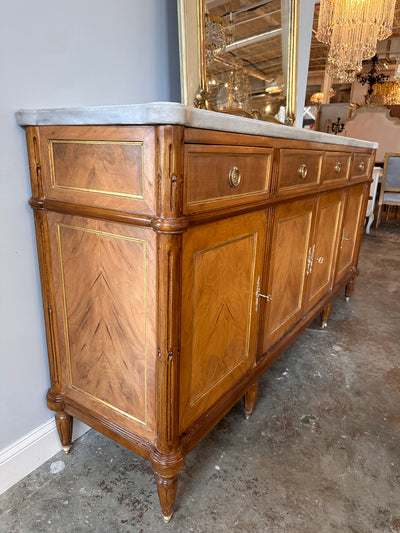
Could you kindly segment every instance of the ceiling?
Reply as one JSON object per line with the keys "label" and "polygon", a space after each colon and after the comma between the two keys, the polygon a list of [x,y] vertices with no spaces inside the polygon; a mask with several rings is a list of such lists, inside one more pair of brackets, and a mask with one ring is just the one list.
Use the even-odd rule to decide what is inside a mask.
{"label": "ceiling", "polygon": [[[238,66],[251,80],[251,93],[258,98],[261,106],[274,100],[282,100],[284,84],[282,42],[286,42],[285,33],[285,15],[281,10],[282,0],[206,0],[206,10],[209,16],[209,20],[219,22],[223,25],[226,41],[226,46],[224,50],[220,50],[207,63],[207,75],[209,80],[216,80],[216,86],[208,88],[215,94],[221,84],[226,81],[234,66]],[[318,25],[319,3],[315,5],[309,65],[309,85],[320,85],[325,71],[328,53],[328,47],[317,40],[315,34]],[[395,69],[396,58],[390,58],[390,44],[393,38],[400,38],[400,0],[396,6],[396,10],[392,36],[388,39],[379,44],[379,57],[378,68],[383,69],[389,74]],[[275,96],[264,92],[267,87],[281,87],[281,91],[275,92]],[[365,61],[365,69],[369,70],[369,62]]]}

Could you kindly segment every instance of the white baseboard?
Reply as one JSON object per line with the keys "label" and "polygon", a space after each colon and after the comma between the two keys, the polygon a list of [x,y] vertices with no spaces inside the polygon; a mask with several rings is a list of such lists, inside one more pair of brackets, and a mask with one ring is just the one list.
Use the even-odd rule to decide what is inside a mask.
{"label": "white baseboard", "polygon": [[[0,495],[61,450],[62,448],[57,432],[54,418],[48,421],[16,441],[6,448],[0,451]],[[74,419],[73,432],[73,441],[78,438],[91,428],[78,420]]]}

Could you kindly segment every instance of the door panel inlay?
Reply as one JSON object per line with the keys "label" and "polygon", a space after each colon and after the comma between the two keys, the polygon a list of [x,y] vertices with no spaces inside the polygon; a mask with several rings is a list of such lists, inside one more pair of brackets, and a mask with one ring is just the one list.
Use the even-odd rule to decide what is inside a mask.
{"label": "door panel inlay", "polygon": [[273,286],[271,290],[273,297],[270,309],[270,332],[273,332],[286,322],[301,309],[308,243],[311,226],[312,211],[307,212],[288,218],[279,220],[276,230],[276,242],[275,247],[278,254],[275,259],[272,272]]}
{"label": "door panel inlay", "polygon": [[249,337],[253,280],[254,276],[254,255],[256,238],[254,234],[220,244],[214,247],[199,251],[194,255],[193,278],[192,336],[191,359],[191,380],[190,403],[194,404],[202,396],[213,387],[244,359],[248,357]]}
{"label": "door panel inlay", "polygon": [[58,251],[61,275],[67,355],[71,387],[81,392],[146,426],[147,393],[146,358],[147,345],[146,338],[146,242],[140,239],[64,224],[57,224]]}

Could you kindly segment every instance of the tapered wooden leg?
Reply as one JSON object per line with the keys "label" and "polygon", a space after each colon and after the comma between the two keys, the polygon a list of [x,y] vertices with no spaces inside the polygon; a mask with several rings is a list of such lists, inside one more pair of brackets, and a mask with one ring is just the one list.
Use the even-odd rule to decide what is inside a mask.
{"label": "tapered wooden leg", "polygon": [[157,477],[157,486],[160,504],[163,516],[164,522],[168,523],[172,517],[175,500],[177,492],[178,484],[178,475],[168,478],[163,477],[159,475]]}
{"label": "tapered wooden leg", "polygon": [[258,384],[257,382],[251,386],[245,394],[244,397],[245,414],[245,418],[248,420],[250,418],[253,411],[256,396],[257,392]]}
{"label": "tapered wooden leg", "polygon": [[58,433],[64,451],[67,455],[71,449],[72,443],[72,438],[73,418],[69,415],[64,412],[56,412],[55,417],[56,425]]}
{"label": "tapered wooden leg", "polygon": [[331,303],[329,303],[325,309],[324,309],[320,315],[321,319],[321,328],[326,328],[327,326],[327,321],[330,313],[331,307]]}
{"label": "tapered wooden leg", "polygon": [[382,204],[379,204],[378,209],[376,224],[376,228],[378,228],[381,220],[382,206]]}
{"label": "tapered wooden leg", "polygon": [[355,281],[353,278],[345,287],[345,301],[347,302],[349,301],[352,294],[354,287]]}

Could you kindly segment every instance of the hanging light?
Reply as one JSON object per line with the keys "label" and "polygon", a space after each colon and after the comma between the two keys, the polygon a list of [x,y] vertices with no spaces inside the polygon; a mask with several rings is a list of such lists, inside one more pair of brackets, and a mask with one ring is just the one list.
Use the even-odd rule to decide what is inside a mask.
{"label": "hanging light", "polygon": [[379,96],[383,98],[383,105],[396,105],[400,104],[400,81],[387,81],[382,83],[375,83],[372,88],[373,90],[373,96]]}
{"label": "hanging light", "polygon": [[363,60],[373,57],[376,52],[377,40],[382,40],[388,37],[392,32],[392,27],[395,5],[395,0],[321,0],[318,27],[316,35],[317,39],[329,46],[328,65],[328,71],[331,76],[344,81],[353,81],[356,73],[361,71]]}
{"label": "hanging light", "polygon": [[[317,104],[321,104],[323,101],[324,97],[324,93],[322,92],[317,92],[313,94],[312,94],[310,98],[310,103]],[[333,97],[336,93],[332,87],[329,92],[329,98]]]}

